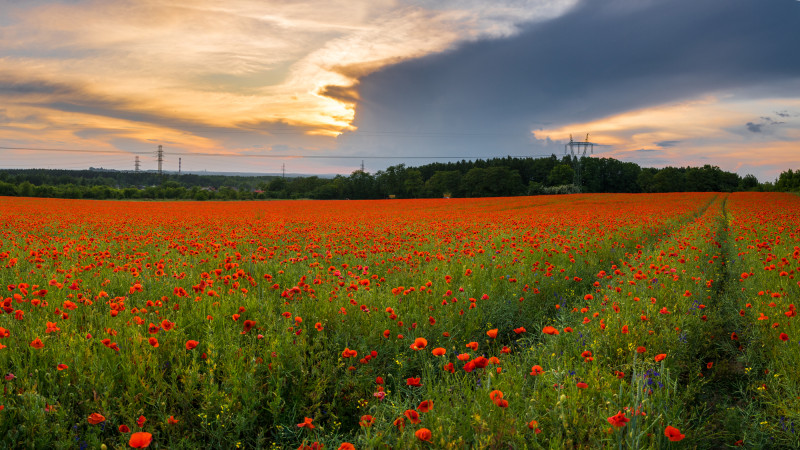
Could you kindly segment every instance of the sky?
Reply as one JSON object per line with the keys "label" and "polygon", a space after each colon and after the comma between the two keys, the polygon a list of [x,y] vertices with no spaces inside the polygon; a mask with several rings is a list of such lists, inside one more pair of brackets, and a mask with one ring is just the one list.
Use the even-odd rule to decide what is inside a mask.
{"label": "sky", "polygon": [[453,160],[515,156],[562,156],[570,139],[594,142],[594,157],[610,157],[648,167],[713,166],[772,182],[784,169],[800,169],[800,0],[299,0],[0,0],[0,168],[133,169],[138,156],[142,170],[156,170],[156,149],[164,146],[163,170],[198,171],[348,174],[362,166],[370,173],[401,163],[410,166]]}

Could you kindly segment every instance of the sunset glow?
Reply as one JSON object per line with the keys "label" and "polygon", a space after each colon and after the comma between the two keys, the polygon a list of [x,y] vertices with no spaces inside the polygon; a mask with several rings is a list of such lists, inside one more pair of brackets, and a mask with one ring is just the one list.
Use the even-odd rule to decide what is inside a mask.
{"label": "sunset glow", "polygon": [[[669,22],[684,16],[659,14],[659,3],[619,4],[597,12],[591,3],[568,0],[481,3],[369,1],[143,1],[41,0],[6,3],[0,23],[0,152],[4,167],[131,168],[133,154],[153,153],[158,144],[180,155],[215,154],[398,156],[386,164],[404,162],[402,156],[423,155],[484,157],[559,153],[569,136],[591,134],[604,155],[658,166],[708,163],[769,178],[788,165],[800,166],[790,144],[798,135],[800,67],[760,51],[756,64],[749,60],[749,46],[765,48],[759,38],[793,49],[792,41],[777,41],[785,31],[769,17],[800,16],[796,2],[775,2],[734,45],[699,26],[684,34],[688,43],[675,42],[671,73],[621,52],[614,34],[645,16],[655,17],[654,27],[677,33]],[[334,159],[297,163],[296,172],[349,173],[349,162]],[[240,162],[207,156],[184,160],[190,170],[219,169],[244,171]],[[700,66],[712,63],[727,51],[726,63],[752,67],[752,73],[731,69],[719,76]],[[674,9],[696,16],[698,23],[716,14],[713,9],[677,0]],[[255,171],[275,171],[276,160],[254,159],[245,168]],[[755,3],[747,2],[727,10],[732,22],[749,14]],[[653,53],[670,36],[657,35],[641,45],[643,54]],[[35,149],[108,151],[104,154],[46,153]],[[604,66],[619,68],[620,77],[603,80]],[[588,71],[575,72],[565,69],[586,60]],[[477,131],[482,137],[476,141],[462,138]]]}

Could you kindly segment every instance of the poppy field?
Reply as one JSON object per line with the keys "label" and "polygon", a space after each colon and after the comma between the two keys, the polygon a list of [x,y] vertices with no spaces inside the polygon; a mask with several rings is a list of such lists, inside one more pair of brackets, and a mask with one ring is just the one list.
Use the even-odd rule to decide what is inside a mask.
{"label": "poppy field", "polygon": [[800,202],[799,196],[780,193],[674,193],[670,194],[593,194],[507,198],[347,201],[198,202],[122,202],[0,197],[0,371],[4,377],[0,409],[0,446],[7,448],[366,448],[648,448],[695,447],[800,448],[800,333],[795,306],[800,300]]}

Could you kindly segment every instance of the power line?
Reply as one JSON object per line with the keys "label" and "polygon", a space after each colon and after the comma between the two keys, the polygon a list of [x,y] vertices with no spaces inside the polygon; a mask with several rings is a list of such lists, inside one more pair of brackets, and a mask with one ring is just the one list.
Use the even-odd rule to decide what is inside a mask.
{"label": "power line", "polygon": [[[493,155],[489,156],[467,155],[427,155],[423,156],[415,155],[376,156],[358,155],[309,155],[287,154],[276,155],[274,154],[241,154],[221,153],[199,152],[170,152],[170,155],[191,156],[225,157],[238,158],[264,158],[305,159],[423,159],[480,159],[510,157],[515,158],[548,157],[553,154],[505,155]],[[153,152],[138,152],[132,151],[128,152],[105,150],[77,149],[61,149],[39,148],[17,147],[4,147],[0,146],[0,149],[15,150],[58,152],[122,154],[150,154]]]}

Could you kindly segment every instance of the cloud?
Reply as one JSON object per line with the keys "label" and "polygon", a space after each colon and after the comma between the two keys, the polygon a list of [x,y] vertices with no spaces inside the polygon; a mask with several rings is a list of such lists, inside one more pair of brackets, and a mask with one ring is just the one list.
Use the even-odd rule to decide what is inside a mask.
{"label": "cloud", "polygon": [[748,122],[746,125],[748,130],[754,133],[761,133],[763,124],[757,124],[752,122]]}
{"label": "cloud", "polygon": [[[522,28],[520,33],[506,38],[469,42],[455,49],[390,66],[360,79],[356,88],[359,95],[353,124],[360,130],[345,134],[354,138],[360,133],[391,130],[407,134],[381,143],[381,149],[399,154],[417,152],[463,152],[467,147],[488,154],[536,152],[538,143],[527,138],[530,131],[592,121],[626,112],[758,86],[761,97],[785,95],[782,83],[796,84],[800,77],[800,59],[785,57],[800,45],[800,35],[792,30],[800,20],[800,7],[793,2],[665,0],[645,1],[583,2],[566,14]],[[407,135],[433,131],[453,133],[488,132],[506,135],[489,143],[475,141],[452,146],[434,139],[409,141]],[[664,128],[658,123],[652,122],[647,133]],[[343,139],[350,146],[356,139]],[[576,128],[577,133],[594,131]],[[547,135],[536,132],[537,139]]]}
{"label": "cloud", "polygon": [[672,147],[673,147],[677,145],[682,141],[676,140],[666,140],[664,141],[656,142],[656,145],[663,148]]}

